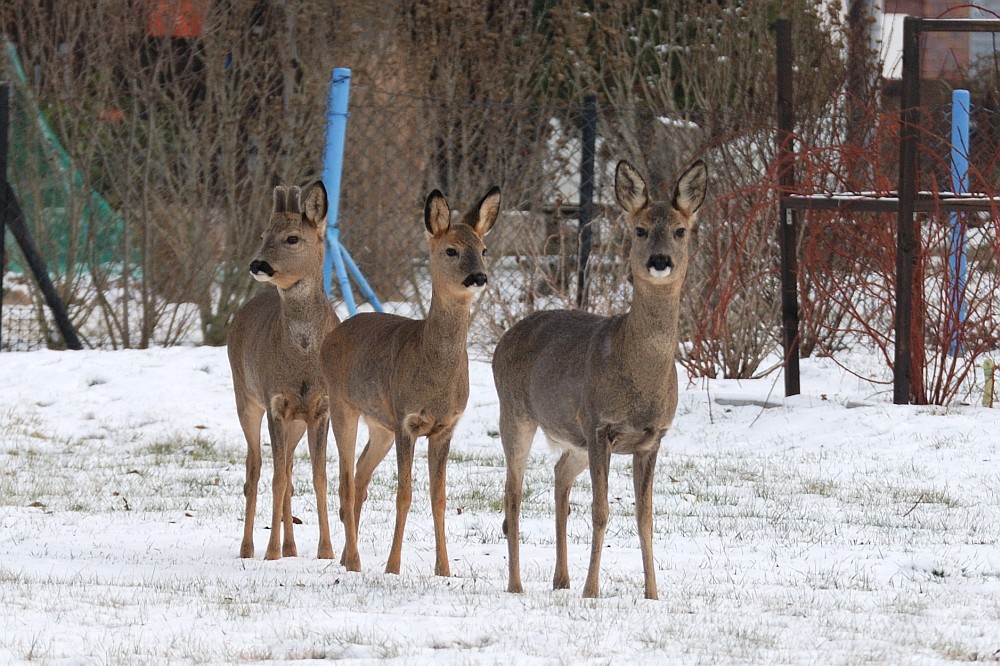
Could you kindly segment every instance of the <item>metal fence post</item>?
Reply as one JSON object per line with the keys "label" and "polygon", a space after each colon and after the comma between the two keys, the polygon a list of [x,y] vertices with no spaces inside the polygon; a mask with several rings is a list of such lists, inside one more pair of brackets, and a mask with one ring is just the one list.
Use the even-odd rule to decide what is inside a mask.
{"label": "metal fence post", "polygon": [[897,232],[895,340],[893,400],[895,404],[908,404],[916,398],[913,389],[913,374],[923,372],[923,367],[912,367],[913,335],[914,270],[917,260],[919,240],[914,215],[916,188],[918,125],[920,121],[920,79],[919,18],[909,16],[904,19],[902,84]]}
{"label": "metal fence post", "polygon": [[354,314],[356,309],[351,289],[340,251],[338,218],[340,189],[341,185],[350,78],[351,70],[344,68],[336,68],[333,72],[329,94],[327,117],[327,138],[324,159],[323,180],[327,190],[328,198],[327,230],[325,236],[326,252],[324,260],[324,283],[328,298],[331,296],[332,276],[335,270],[342,295],[350,313]]}
{"label": "metal fence post", "polygon": [[[779,238],[781,261],[782,327],[785,396],[800,394],[800,370],[799,365],[800,347],[799,334],[797,244],[798,230],[797,213],[782,203],[780,207]],[[795,187],[793,142],[794,132],[793,60],[791,22],[787,19],[781,19],[775,22],[776,41],[777,93],[776,108],[778,132],[778,183],[782,199],[793,192]]]}
{"label": "metal fence post", "polygon": [[0,349],[2,349],[3,334],[2,330],[3,316],[3,292],[4,276],[6,271],[5,252],[6,222],[8,208],[7,181],[8,140],[9,124],[9,112],[10,86],[5,82],[0,82]]}
{"label": "metal fence post", "polygon": [[[966,319],[965,294],[966,278],[965,224],[967,213],[953,211],[950,216],[949,270],[955,328],[949,350],[951,356],[957,356],[961,351],[961,339]],[[956,194],[964,194],[968,188],[970,95],[968,90],[956,89],[952,94],[951,160],[952,188]]]}
{"label": "metal fence post", "polygon": [[588,279],[587,269],[592,242],[593,199],[594,187],[596,143],[597,124],[596,95],[590,93],[584,97],[583,112],[581,176],[579,194],[578,223],[579,251],[577,297],[577,306],[583,308],[587,302]]}

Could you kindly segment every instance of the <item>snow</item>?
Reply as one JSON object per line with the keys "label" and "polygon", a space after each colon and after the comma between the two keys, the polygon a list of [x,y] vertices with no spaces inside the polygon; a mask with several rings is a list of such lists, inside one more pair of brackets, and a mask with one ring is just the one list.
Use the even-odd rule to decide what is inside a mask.
{"label": "snow", "polygon": [[[258,502],[255,560],[239,560],[245,447],[235,414],[224,348],[176,347],[144,350],[0,353],[0,649],[0,663],[94,664],[163,663],[271,663],[326,658],[352,663],[679,663],[933,663],[1000,659],[1000,411],[977,406],[938,407],[894,406],[889,391],[846,374],[828,359],[802,360],[802,396],[782,398],[779,375],[756,381],[683,381],[677,418],[660,451],[654,507],[654,540],[660,601],[645,601],[627,456],[612,460],[611,515],[601,572],[601,600],[579,598],[590,548],[589,479],[582,474],[573,493],[569,530],[571,591],[550,590],[555,556],[551,453],[539,435],[526,476],[521,555],[525,594],[506,593],[506,544],[501,530],[504,465],[497,429],[497,403],[487,358],[471,363],[472,394],[449,459],[447,533],[453,578],[435,578],[425,447],[419,443],[401,576],[383,574],[395,511],[393,455],[377,471],[359,528],[363,572],[348,573],[335,561],[316,560],[316,513],[304,443],[296,452],[294,509],[299,557],[263,562],[270,511],[269,447]],[[330,443],[331,505],[336,508],[336,451]],[[331,510],[338,558],[344,536]]]}

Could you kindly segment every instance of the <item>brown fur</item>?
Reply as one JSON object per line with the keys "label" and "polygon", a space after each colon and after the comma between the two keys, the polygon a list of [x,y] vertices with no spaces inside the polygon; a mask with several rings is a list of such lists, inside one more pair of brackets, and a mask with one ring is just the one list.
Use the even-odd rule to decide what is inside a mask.
{"label": "brown fur", "polygon": [[632,454],[637,518],[645,575],[645,597],[658,598],[652,556],[652,479],[660,440],[670,427],[677,406],[678,390],[674,358],[678,342],[679,303],[689,259],[695,213],[705,197],[706,169],[700,161],[679,178],[671,204],[650,202],[645,182],[627,162],[620,162],[616,174],[616,196],[626,212],[633,239],[629,260],[635,285],[630,312],[611,317],[566,310],[535,312],[504,333],[494,352],[493,372],[500,403],[500,432],[507,465],[504,530],[508,538],[509,592],[521,592],[518,531],[524,467],[535,432],[540,426],[552,445],[562,452],[555,468],[557,562],[553,585],[556,589],[569,587],[566,533],[570,489],[575,478],[589,466],[593,489],[593,541],[584,597],[597,597],[600,559],[608,516],[608,478],[611,453]]}
{"label": "brown fur", "polygon": [[[321,351],[322,368],[329,393],[330,416],[340,457],[340,513],[347,537],[341,561],[351,571],[361,570],[357,545],[357,528],[372,473],[396,441],[398,476],[395,531],[385,572],[399,574],[403,533],[411,500],[414,441],[421,436],[427,437],[436,551],[435,575],[450,576],[444,532],[446,462],[453,432],[465,408],[469,391],[466,341],[474,292],[466,283],[478,274],[485,285],[486,270],[482,237],[492,228],[499,210],[500,192],[494,187],[459,224],[451,224],[449,207],[440,192],[431,192],[424,210],[429,243],[432,301],[426,320],[415,320],[384,313],[361,313],[342,323],[326,338]],[[357,463],[357,491],[350,462],[354,459],[358,418],[363,416],[370,430],[370,438]]]}
{"label": "brown fur", "polygon": [[[228,353],[232,371],[238,416],[247,441],[246,480],[244,487],[246,514],[240,557],[254,557],[253,528],[261,463],[260,435],[262,418],[266,413],[274,463],[271,531],[265,556],[267,560],[296,555],[291,512],[291,469],[295,446],[307,430],[320,530],[318,558],[334,558],[327,512],[326,456],[329,420],[326,391],[318,366],[320,344],[338,322],[325,293],[322,280],[327,199],[322,182],[311,187],[302,202],[300,188],[275,187],[274,207],[251,270],[255,278],[276,285],[252,299],[237,313],[229,334]],[[284,544],[281,540],[280,525],[284,524]],[[262,261],[273,274],[260,268]]]}

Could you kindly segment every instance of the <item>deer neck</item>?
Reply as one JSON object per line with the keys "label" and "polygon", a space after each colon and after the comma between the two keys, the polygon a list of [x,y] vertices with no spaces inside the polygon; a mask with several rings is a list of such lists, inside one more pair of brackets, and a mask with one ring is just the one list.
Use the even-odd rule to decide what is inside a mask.
{"label": "deer neck", "polygon": [[439,358],[446,356],[458,356],[465,353],[467,337],[470,324],[472,294],[449,298],[441,296],[437,290],[433,290],[430,308],[426,319],[422,344],[426,353],[434,355]]}
{"label": "deer neck", "polygon": [[281,305],[280,329],[283,336],[292,342],[293,346],[307,351],[317,349],[322,340],[324,324],[330,308],[321,281],[303,279],[287,289],[278,289]]}
{"label": "deer neck", "polygon": [[619,328],[620,344],[626,347],[636,347],[636,352],[642,355],[652,355],[672,358],[675,354],[679,335],[679,309],[682,285],[680,282],[664,286],[656,286],[637,281],[634,289],[631,309],[624,316]]}

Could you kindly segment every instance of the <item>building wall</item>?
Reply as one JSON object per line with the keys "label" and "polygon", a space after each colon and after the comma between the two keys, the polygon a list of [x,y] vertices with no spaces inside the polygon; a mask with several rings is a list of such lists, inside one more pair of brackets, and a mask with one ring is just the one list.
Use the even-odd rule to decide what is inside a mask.
{"label": "building wall", "polygon": [[[928,33],[923,37],[922,50],[921,75],[923,79],[952,81],[960,78],[961,73],[967,70],[970,62],[970,33]],[[884,10],[886,14],[902,14],[930,18],[970,18],[970,8],[955,0],[885,0]],[[993,0],[993,4],[1000,5],[1000,0]],[[901,31],[901,21],[896,24]]]}

